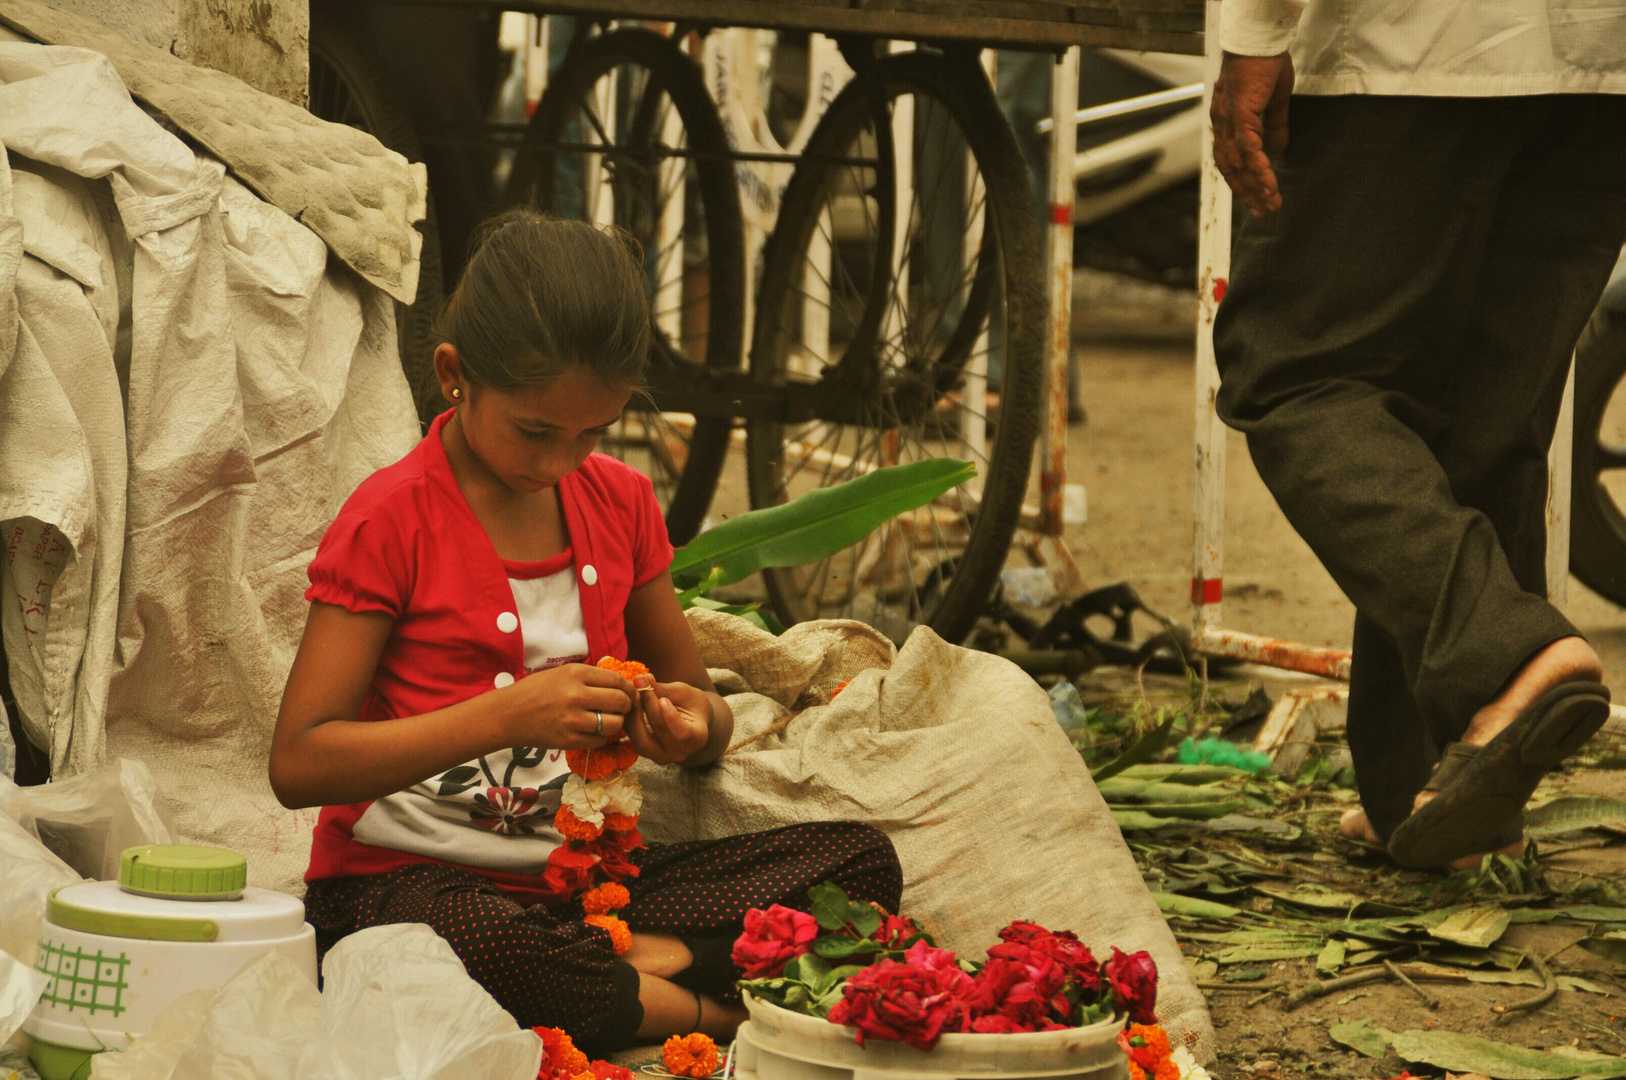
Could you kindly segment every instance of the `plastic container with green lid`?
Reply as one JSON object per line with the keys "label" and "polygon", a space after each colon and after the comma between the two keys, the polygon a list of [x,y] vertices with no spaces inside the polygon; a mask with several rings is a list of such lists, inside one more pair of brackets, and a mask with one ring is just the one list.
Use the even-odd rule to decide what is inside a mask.
{"label": "plastic container with green lid", "polygon": [[44,1080],[68,1080],[88,1076],[90,1055],[101,1050],[121,1050],[147,1029],[168,1004],[188,991],[221,986],[248,964],[271,950],[284,953],[315,983],[316,961],[314,930],[305,922],[302,902],[291,896],[246,885],[247,861],[238,853],[215,847],[154,845],[128,849],[121,854],[119,881],[83,882],[58,889],[49,897],[36,966],[50,981],[25,1027],[31,1039],[30,1057]]}

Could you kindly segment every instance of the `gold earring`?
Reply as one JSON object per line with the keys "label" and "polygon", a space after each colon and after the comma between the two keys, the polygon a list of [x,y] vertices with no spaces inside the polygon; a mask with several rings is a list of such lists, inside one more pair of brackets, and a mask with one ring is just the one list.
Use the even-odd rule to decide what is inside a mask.
{"label": "gold earring", "polygon": [[451,396],[455,401],[461,398],[463,393],[462,389],[458,387],[454,387],[451,391]]}

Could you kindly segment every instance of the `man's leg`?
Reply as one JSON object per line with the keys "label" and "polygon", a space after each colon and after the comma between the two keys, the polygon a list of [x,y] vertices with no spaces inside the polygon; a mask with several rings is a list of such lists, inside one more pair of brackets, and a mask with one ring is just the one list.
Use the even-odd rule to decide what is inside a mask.
{"label": "man's leg", "polygon": [[1417,742],[1368,738],[1397,720],[1391,709],[1409,693],[1421,718],[1434,730],[1472,715],[1533,650],[1574,630],[1542,598],[1522,591],[1486,515],[1458,502],[1434,448],[1455,427],[1451,413],[1452,362],[1473,313],[1477,276],[1508,169],[1539,127],[1540,105],[1527,99],[1485,100],[1343,97],[1293,100],[1293,141],[1280,163],[1283,210],[1240,224],[1233,256],[1230,288],[1215,325],[1216,349],[1224,379],[1218,404],[1223,419],[1246,433],[1256,465],[1289,519],[1393,652],[1370,646],[1381,639],[1361,634],[1354,667],[1350,723],[1359,774],[1393,774],[1392,790],[1381,796],[1381,833],[1404,809]]}

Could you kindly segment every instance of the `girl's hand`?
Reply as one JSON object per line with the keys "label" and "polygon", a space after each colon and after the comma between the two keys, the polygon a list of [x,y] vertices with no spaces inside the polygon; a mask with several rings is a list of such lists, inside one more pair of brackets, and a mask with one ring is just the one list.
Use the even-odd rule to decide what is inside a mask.
{"label": "girl's hand", "polygon": [[539,746],[562,750],[601,747],[620,737],[636,693],[632,683],[620,674],[585,664],[567,664],[537,672],[496,693],[511,695],[509,728],[516,746]]}
{"label": "girl's hand", "polygon": [[710,696],[704,691],[683,682],[659,683],[651,676],[641,674],[636,681],[638,708],[629,718],[626,729],[628,738],[642,755],[661,765],[684,762],[709,744],[714,713]]}

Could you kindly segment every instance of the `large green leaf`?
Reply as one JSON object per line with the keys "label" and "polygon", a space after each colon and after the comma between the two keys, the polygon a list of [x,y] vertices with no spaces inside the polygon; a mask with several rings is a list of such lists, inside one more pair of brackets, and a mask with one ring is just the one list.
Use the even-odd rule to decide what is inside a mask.
{"label": "large green leaf", "polygon": [[1426,927],[1427,934],[1438,939],[1473,948],[1488,948],[1501,938],[1510,923],[1509,913],[1497,905],[1481,905],[1455,911],[1439,922]]}
{"label": "large green leaf", "polygon": [[1609,828],[1617,830],[1626,828],[1626,802],[1599,796],[1572,795],[1559,797],[1526,813],[1526,829],[1531,836],[1540,839],[1593,828]]}
{"label": "large green leaf", "polygon": [[1383,1028],[1370,1026],[1366,1019],[1356,1021],[1339,1023],[1330,1028],[1328,1034],[1333,1041],[1356,1051],[1367,1057],[1383,1057],[1395,1033]]}
{"label": "large green leaf", "polygon": [[681,587],[689,587],[715,575],[711,587],[732,583],[764,568],[796,566],[816,562],[848,548],[894,518],[926,504],[976,475],[973,464],[960,459],[940,458],[887,467],[836,486],[816,489],[780,506],[751,511],[729,519],[702,533],[677,553],[671,565],[672,578]]}
{"label": "large green leaf", "polygon": [[1426,1031],[1414,1030],[1394,1034],[1390,1040],[1393,1049],[1407,1061],[1424,1063],[1455,1072],[1483,1074],[1499,1080],[1562,1080],[1575,1077],[1588,1077],[1597,1080],[1626,1076],[1626,1058],[1586,1055],[1576,1051],[1536,1050],[1440,1029]]}

